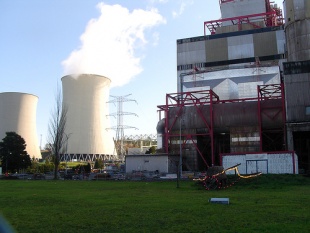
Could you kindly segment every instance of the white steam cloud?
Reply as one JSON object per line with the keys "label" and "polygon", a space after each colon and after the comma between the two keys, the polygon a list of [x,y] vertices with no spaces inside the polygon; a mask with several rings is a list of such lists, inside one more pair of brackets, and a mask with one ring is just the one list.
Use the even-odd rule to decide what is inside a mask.
{"label": "white steam cloud", "polygon": [[62,62],[64,69],[64,74],[79,74],[83,73],[103,75],[112,80],[111,86],[121,86],[129,82],[135,76],[142,72],[142,68],[140,64],[142,55],[138,56],[135,51],[147,43],[145,36],[145,31],[155,26],[165,22],[165,19],[154,9],[148,11],[139,9],[134,10],[131,12],[126,8],[119,5],[107,5],[100,2],[97,6],[101,13],[99,18],[90,20],[85,31],[80,38],[81,42],[81,47],[71,53],[67,59]]}

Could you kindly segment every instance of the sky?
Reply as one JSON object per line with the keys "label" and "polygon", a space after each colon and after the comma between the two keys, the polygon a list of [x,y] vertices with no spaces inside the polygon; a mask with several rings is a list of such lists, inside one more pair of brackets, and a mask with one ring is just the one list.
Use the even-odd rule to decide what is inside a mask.
{"label": "sky", "polygon": [[[123,124],[134,128],[124,130],[125,135],[135,135],[156,134],[156,128],[159,117],[157,105],[165,105],[165,97],[167,93],[177,93],[176,50],[176,40],[204,35],[204,22],[221,18],[219,0],[103,0],[0,0],[0,55],[1,79],[0,92],[21,92],[35,95],[39,98],[37,108],[37,131],[40,147],[44,147],[48,134],[48,127],[56,100],[57,88],[61,87],[61,78],[66,75],[77,73],[92,73],[101,75],[111,78],[110,96],[128,96],[129,101],[123,103],[123,111],[134,113],[133,115],[123,115]],[[109,111],[111,115],[118,110],[112,102]],[[110,116],[111,127],[116,126],[116,119]],[[283,0],[274,0],[281,8]]]}

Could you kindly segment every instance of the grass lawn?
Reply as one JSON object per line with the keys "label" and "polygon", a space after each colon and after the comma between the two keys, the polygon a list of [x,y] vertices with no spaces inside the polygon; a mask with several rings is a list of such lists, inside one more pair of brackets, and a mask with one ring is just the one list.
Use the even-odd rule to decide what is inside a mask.
{"label": "grass lawn", "polygon": [[[127,181],[70,181],[14,180],[0,180],[0,212],[16,231],[21,233],[48,232],[88,232],[118,232],[161,232],[191,232],[195,233],[210,232],[310,232],[310,178],[297,175],[263,175],[250,179],[242,179],[235,185],[227,189],[206,191],[192,181],[181,181],[180,188],[176,188],[176,181],[137,182]],[[230,199],[230,205],[209,203],[208,200],[213,197],[226,197]]]}

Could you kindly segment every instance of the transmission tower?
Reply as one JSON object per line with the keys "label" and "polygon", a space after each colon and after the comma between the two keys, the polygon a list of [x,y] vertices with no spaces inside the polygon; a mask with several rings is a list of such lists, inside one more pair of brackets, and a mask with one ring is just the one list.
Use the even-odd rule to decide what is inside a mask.
{"label": "transmission tower", "polygon": [[108,103],[112,103],[117,104],[117,112],[111,114],[108,116],[112,116],[116,117],[117,121],[117,126],[114,126],[110,129],[116,130],[116,136],[114,140],[115,145],[115,149],[118,155],[123,158],[123,154],[124,156],[126,152],[124,148],[124,130],[132,128],[137,129],[136,127],[128,126],[123,124],[123,116],[126,115],[133,115],[138,116],[137,114],[129,112],[124,112],[123,109],[123,103],[126,102],[133,101],[137,103],[136,100],[126,98],[132,94],[127,94],[129,95],[121,96],[113,96],[111,95],[109,96],[115,99],[108,101]]}

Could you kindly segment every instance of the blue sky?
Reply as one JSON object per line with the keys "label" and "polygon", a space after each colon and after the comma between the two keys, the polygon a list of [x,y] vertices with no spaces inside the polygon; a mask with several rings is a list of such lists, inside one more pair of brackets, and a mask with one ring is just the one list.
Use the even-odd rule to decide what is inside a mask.
{"label": "blue sky", "polygon": [[[105,72],[112,76],[117,76],[117,79],[111,77],[113,86],[110,91],[110,95],[121,96],[131,94],[128,98],[136,100],[138,102],[124,102],[123,111],[135,113],[139,116],[124,116],[124,125],[132,126],[139,129],[125,130],[125,135],[138,134],[156,134],[156,127],[158,120],[157,105],[165,104],[165,94],[177,92],[176,63],[176,40],[179,39],[203,35],[204,29],[203,22],[220,18],[219,0],[119,0],[107,0],[103,1],[91,0],[0,0],[0,28],[1,32],[0,43],[0,54],[1,79],[0,92],[21,92],[37,95],[39,99],[37,110],[37,132],[40,143],[43,147],[46,141],[51,112],[55,104],[55,98],[57,86],[61,86],[61,78],[73,70],[78,66],[72,64],[77,58],[72,57],[74,52],[85,54],[87,49],[98,52],[95,60],[99,62],[96,70],[97,74],[106,75],[98,72]],[[98,41],[104,41],[105,35],[117,34],[126,22],[130,22],[125,29],[132,32],[129,36],[132,40],[125,45],[126,54],[109,52],[109,47],[102,47]],[[115,73],[111,70],[101,70],[100,64],[107,60],[100,60],[102,53],[113,54],[113,61],[120,61],[120,64],[133,64],[129,67],[117,66],[122,73]],[[116,107],[111,103],[110,113],[116,112]],[[116,125],[116,120],[111,117],[111,126]],[[85,67],[86,71],[91,71],[93,67]],[[277,0],[278,5],[282,6],[282,0]],[[87,56],[93,57],[90,51]],[[121,38],[127,37],[125,32]],[[106,23],[100,26],[101,21]]]}

